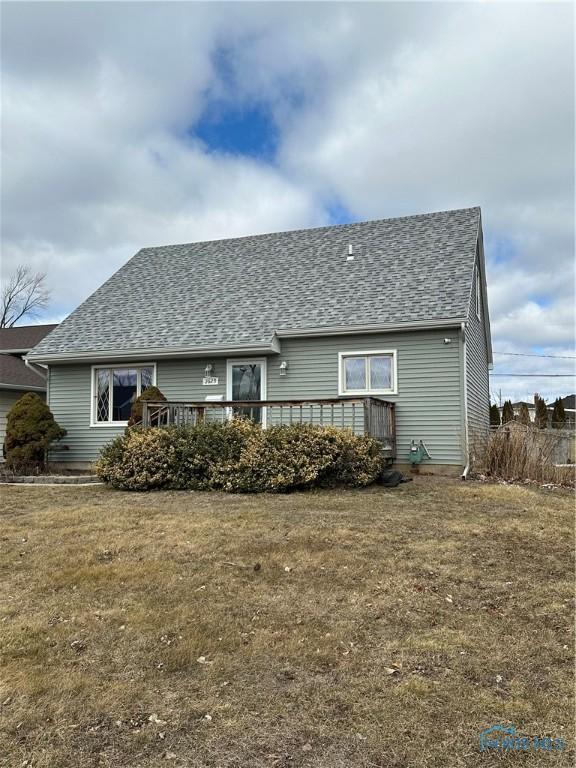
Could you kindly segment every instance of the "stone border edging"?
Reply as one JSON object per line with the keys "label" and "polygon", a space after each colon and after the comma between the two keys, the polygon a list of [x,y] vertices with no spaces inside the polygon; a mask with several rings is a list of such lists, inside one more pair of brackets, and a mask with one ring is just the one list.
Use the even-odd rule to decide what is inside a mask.
{"label": "stone border edging", "polygon": [[0,480],[0,484],[13,485],[88,485],[103,484],[95,475],[31,475],[29,476],[15,476],[9,479],[4,479]]}

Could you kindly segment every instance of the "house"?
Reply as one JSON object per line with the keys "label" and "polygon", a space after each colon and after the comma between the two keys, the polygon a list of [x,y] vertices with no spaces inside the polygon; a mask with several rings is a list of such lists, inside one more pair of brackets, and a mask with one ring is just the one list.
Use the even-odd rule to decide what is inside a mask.
{"label": "house", "polygon": [[56,325],[34,325],[6,328],[0,328],[0,445],[4,444],[7,414],[16,401],[27,392],[36,392],[44,398],[46,394],[46,371],[38,365],[26,365],[24,357],[35,345],[49,333],[56,328]]}
{"label": "house", "polygon": [[387,430],[389,455],[401,466],[411,462],[411,443],[422,440],[428,452],[427,468],[460,473],[467,469],[488,429],[489,394],[488,373],[492,360],[480,208],[467,209],[206,242],[143,248],[27,355],[29,361],[48,366],[49,404],[57,420],[67,431],[65,461],[80,468],[94,462],[102,446],[124,430],[133,399],[152,383],[174,404],[169,413],[178,424],[198,416],[204,403],[212,417],[226,418],[234,403],[243,403],[244,411],[265,425],[295,420],[348,425],[377,435]]}
{"label": "house", "polygon": [[[520,410],[524,404],[527,407],[531,423],[535,421],[535,406],[534,402],[521,401],[517,401],[513,403],[511,403],[514,415],[517,418],[520,414]],[[503,415],[503,405],[500,405],[498,409],[500,413],[501,419]]]}
{"label": "house", "polygon": [[566,425],[572,428],[574,428],[576,421],[576,394],[572,394],[561,398],[564,407],[566,418]]}
{"label": "house", "polygon": [[[561,399],[565,412],[567,427],[573,427],[575,422],[575,416],[576,412],[575,405],[575,395],[569,395]],[[515,418],[520,415],[520,410],[523,405],[527,407],[531,423],[535,421],[535,406],[534,402],[518,401],[511,404]],[[549,413],[549,420],[551,425],[552,415],[554,404],[551,400],[546,406]],[[503,406],[498,406],[501,418],[503,414]]]}

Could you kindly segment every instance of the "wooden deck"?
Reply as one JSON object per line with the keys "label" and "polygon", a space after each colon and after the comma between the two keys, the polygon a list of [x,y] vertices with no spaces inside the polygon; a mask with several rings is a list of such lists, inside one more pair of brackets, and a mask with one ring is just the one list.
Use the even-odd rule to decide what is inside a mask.
{"label": "wooden deck", "polygon": [[149,402],[143,401],[143,426],[192,426],[203,420],[222,422],[235,416],[252,418],[268,426],[304,423],[350,429],[355,433],[369,435],[380,441],[386,456],[396,458],[395,404],[391,402],[372,397],[354,398],[290,400],[234,401],[202,401],[186,402],[182,401]]}

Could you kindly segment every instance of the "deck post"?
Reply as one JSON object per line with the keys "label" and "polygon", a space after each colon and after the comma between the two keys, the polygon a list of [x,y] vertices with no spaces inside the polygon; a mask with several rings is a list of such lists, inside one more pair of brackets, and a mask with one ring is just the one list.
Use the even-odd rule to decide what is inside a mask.
{"label": "deck post", "polygon": [[364,433],[367,435],[372,436],[371,431],[371,402],[370,398],[365,398],[364,403]]}
{"label": "deck post", "polygon": [[142,407],[142,423],[143,427],[148,427],[149,425],[149,418],[148,403],[145,399],[141,401]]}

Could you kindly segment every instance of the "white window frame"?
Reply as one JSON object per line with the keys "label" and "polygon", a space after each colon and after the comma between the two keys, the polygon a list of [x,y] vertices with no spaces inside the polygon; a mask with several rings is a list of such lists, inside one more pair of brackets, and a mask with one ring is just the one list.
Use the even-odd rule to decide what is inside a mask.
{"label": "white window frame", "polygon": [[[97,421],[97,389],[96,378],[98,370],[133,369],[137,369],[137,397],[139,391],[141,394],[141,368],[153,368],[152,385],[156,387],[157,368],[156,363],[149,362],[137,363],[131,363],[116,363],[95,365],[91,366],[91,397],[90,426],[99,428],[118,427],[127,426],[128,421]],[[109,390],[109,399],[112,395],[112,388],[110,385]],[[112,410],[109,403],[109,416],[111,416]]]}
{"label": "white window frame", "polygon": [[[237,365],[259,364],[262,366],[261,371],[261,400],[267,400],[267,358],[248,358],[236,359],[226,359],[226,401],[232,401],[232,366]],[[262,409],[262,427],[265,428],[267,424],[267,410],[264,406]],[[228,417],[232,418],[232,409],[228,407]]]}
{"label": "white window frame", "polygon": [[476,305],[475,309],[477,318],[480,319],[481,317],[481,290],[480,275],[480,271],[478,267],[476,267],[475,274],[475,301]]}
{"label": "white window frame", "polygon": [[[384,349],[386,350],[366,350],[346,351],[338,353],[338,392],[339,396],[360,396],[383,395],[395,395],[398,393],[397,376],[397,350]],[[364,390],[346,390],[345,383],[345,378],[344,359],[351,357],[363,357],[367,359],[372,356],[390,356],[392,359],[392,388],[388,389],[371,389],[369,386],[370,381],[369,372],[369,366],[365,362],[367,388]]]}

